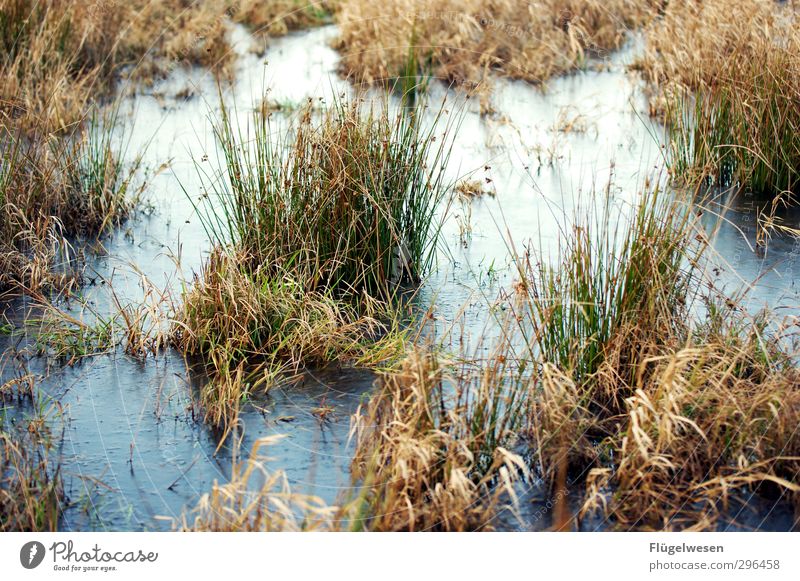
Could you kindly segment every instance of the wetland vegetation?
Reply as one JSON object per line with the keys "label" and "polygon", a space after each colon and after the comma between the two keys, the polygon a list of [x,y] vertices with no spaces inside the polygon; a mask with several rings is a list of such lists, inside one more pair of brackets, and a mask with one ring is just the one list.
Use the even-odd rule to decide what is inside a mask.
{"label": "wetland vegetation", "polygon": [[[97,0],[0,0],[0,530],[143,529],[246,531],[678,530],[794,529],[800,513],[800,382],[794,264],[800,254],[796,205],[800,167],[800,30],[796,3],[761,0],[484,1],[242,0]],[[145,471],[154,490],[126,490],[126,472]],[[535,511],[541,500],[557,499],[554,510]],[[141,512],[125,495],[149,498]]]}

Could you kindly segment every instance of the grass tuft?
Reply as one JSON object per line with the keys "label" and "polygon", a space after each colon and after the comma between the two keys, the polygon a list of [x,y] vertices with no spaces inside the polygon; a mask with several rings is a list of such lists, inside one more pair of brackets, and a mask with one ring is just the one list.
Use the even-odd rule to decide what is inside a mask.
{"label": "grass tuft", "polygon": [[771,0],[747,0],[735,3],[720,0],[698,3],[683,0],[669,3],[661,17],[653,23],[647,35],[647,51],[637,64],[654,89],[653,112],[663,114],[668,126],[670,141],[668,162],[676,181],[691,186],[705,182],[718,186],[743,188],[762,194],[778,196],[786,192],[797,194],[800,186],[800,141],[797,137],[800,126],[800,31],[797,6],[792,3],[777,3]]}
{"label": "grass tuft", "polygon": [[478,372],[467,365],[453,367],[433,353],[415,348],[409,352],[398,370],[384,375],[370,401],[354,418],[356,445],[351,472],[359,492],[354,500],[346,504],[353,527],[359,530],[395,531],[454,531],[490,529],[500,508],[515,508],[514,484],[527,474],[526,464],[510,449],[525,418],[525,394],[516,382],[509,363],[498,358]]}

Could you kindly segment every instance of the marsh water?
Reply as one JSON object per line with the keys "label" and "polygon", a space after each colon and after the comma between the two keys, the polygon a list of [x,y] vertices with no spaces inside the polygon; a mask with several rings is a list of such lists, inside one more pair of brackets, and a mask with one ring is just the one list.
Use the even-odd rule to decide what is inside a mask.
{"label": "marsh water", "polygon": [[[90,357],[73,366],[24,354],[29,371],[45,376],[40,389],[55,407],[48,417],[57,441],[67,497],[61,527],[68,530],[166,530],[214,484],[228,479],[236,449],[246,452],[257,438],[276,433],[287,436],[269,449],[269,466],[285,470],[294,491],[316,494],[332,504],[348,481],[350,416],[371,391],[374,378],[370,372],[336,367],[307,371],[301,380],[258,395],[242,411],[241,447],[232,446],[232,437],[217,451],[218,436],[202,422],[192,394],[204,382],[177,353],[167,352],[141,362],[120,352]],[[547,254],[557,242],[564,216],[574,205],[608,193],[621,205],[633,199],[646,180],[663,180],[663,128],[649,119],[640,81],[625,69],[637,50],[634,42],[605,61],[592,62],[586,71],[552,80],[543,90],[525,83],[493,79],[492,113],[481,115],[479,102],[433,83],[429,102],[447,98],[463,115],[448,171],[452,178],[480,179],[488,193],[465,203],[454,202],[449,210],[437,267],[423,285],[418,300],[430,305],[438,325],[447,326],[466,304],[464,334],[480,337],[492,297],[515,279],[509,260],[509,244]],[[187,196],[201,195],[195,164],[217,155],[209,118],[218,106],[217,87],[208,71],[177,69],[151,87],[125,99],[121,109],[130,158],[143,150],[145,167],[169,166],[153,177],[146,193],[146,208],[103,243],[103,249],[88,253],[86,298],[101,312],[113,309],[107,283],[125,300],[140,300],[142,273],[157,287],[179,288],[180,280],[198,272],[211,246]],[[243,29],[236,30],[236,80],[225,94],[243,118],[264,96],[288,111],[307,101],[354,90],[337,73],[337,53],[328,46],[337,29],[328,26],[270,41],[265,53],[252,49],[259,44]],[[788,315],[799,301],[794,281],[800,248],[792,237],[774,233],[766,252],[756,251],[756,224],[762,201],[746,196],[730,202],[713,244],[719,254],[719,286],[732,292],[748,286],[747,307],[767,306]],[[504,514],[497,527],[540,531],[553,525],[553,499],[547,488],[533,480],[521,490],[521,523]],[[755,498],[734,513],[726,528],[789,529],[791,514]],[[22,325],[29,303],[19,298],[5,314],[25,332],[0,337],[5,355],[4,375],[14,374],[14,356],[35,340],[35,328]],[[565,489],[558,500],[573,509],[577,499]],[[321,406],[332,406],[334,413],[323,420],[312,411]],[[604,528],[604,522],[582,522],[583,529]],[[7,408],[7,413],[23,416],[32,410]],[[797,216],[785,216],[787,223],[796,223]]]}

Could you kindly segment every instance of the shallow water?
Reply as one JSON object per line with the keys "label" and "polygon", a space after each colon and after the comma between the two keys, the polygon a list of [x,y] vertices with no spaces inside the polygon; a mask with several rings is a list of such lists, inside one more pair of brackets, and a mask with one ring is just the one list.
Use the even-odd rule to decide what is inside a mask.
{"label": "shallow water", "polygon": [[[476,99],[467,103],[448,173],[454,178],[473,176],[497,194],[473,200],[469,209],[455,205],[447,224],[438,268],[420,289],[419,301],[431,305],[440,330],[450,324],[466,303],[464,334],[475,339],[484,331],[488,299],[514,280],[508,259],[508,238],[519,249],[528,244],[545,255],[554,248],[563,214],[599,195],[613,177],[611,192],[619,203],[630,201],[647,178],[661,179],[662,129],[648,119],[639,81],[624,70],[635,50],[628,47],[594,70],[552,80],[545,92],[524,83],[495,80],[494,115],[480,116]],[[217,452],[217,436],[197,418],[191,393],[203,382],[176,353],[167,352],[143,363],[121,354],[97,356],[69,368],[35,357],[28,362],[31,371],[50,375],[42,382],[42,390],[61,406],[61,413],[51,415],[54,432],[65,430],[61,450],[67,497],[62,526],[71,530],[165,530],[216,481],[224,481],[231,471],[233,437]],[[130,155],[147,145],[144,162],[153,169],[170,160],[169,169],[155,176],[147,194],[152,213],[135,218],[105,244],[104,255],[89,255],[89,271],[98,277],[84,292],[100,311],[111,311],[111,301],[102,279],[108,279],[121,296],[134,301],[142,296],[135,265],[158,287],[178,288],[177,258],[184,277],[198,271],[210,244],[184,193],[201,194],[193,160],[216,156],[208,115],[217,101],[215,84],[206,72],[177,70],[150,90],[127,99],[123,104]],[[263,435],[286,434],[286,438],[269,450],[270,466],[285,469],[294,491],[315,493],[331,503],[349,481],[349,418],[373,385],[370,372],[332,368],[309,372],[300,385],[279,386],[256,398],[242,413],[242,451]],[[237,81],[227,94],[243,119],[268,87],[268,98],[286,106],[352,89],[336,75],[337,54],[326,44],[337,32],[332,26],[275,39],[262,57],[251,51],[254,40],[242,29],[237,29]],[[758,201],[745,198],[734,203],[716,237],[721,283],[731,289],[752,285],[747,305],[780,308],[798,304],[794,277],[800,245],[788,236],[774,235],[765,256],[754,250]],[[533,481],[522,490],[522,526],[504,515],[499,528],[548,529],[553,523],[546,488]],[[785,511],[744,511],[742,527],[788,528]],[[6,356],[33,340],[32,336],[0,337]],[[434,84],[431,102],[446,96],[457,105],[461,97]],[[322,422],[311,410],[324,404],[336,407],[333,416]],[[21,299],[6,314],[14,321],[21,321],[27,306]],[[603,528],[604,523],[586,522],[581,529]],[[10,411],[20,417],[30,412],[23,408]],[[14,365],[6,364],[3,374],[14,373]],[[758,523],[767,512],[768,522]]]}

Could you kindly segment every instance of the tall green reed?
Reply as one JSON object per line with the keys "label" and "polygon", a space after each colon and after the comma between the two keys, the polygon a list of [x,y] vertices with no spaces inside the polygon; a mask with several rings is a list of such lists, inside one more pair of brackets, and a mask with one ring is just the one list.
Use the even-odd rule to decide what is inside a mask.
{"label": "tall green reed", "polygon": [[611,351],[612,342],[623,340],[629,344],[614,350],[618,373],[632,373],[639,351],[657,345],[661,338],[672,336],[674,324],[689,307],[696,286],[695,273],[706,244],[695,236],[693,214],[687,204],[663,192],[657,186],[646,190],[629,211],[620,212],[620,207],[609,197],[577,211],[569,234],[561,236],[554,263],[523,261],[520,267],[527,289],[523,309],[525,322],[530,323],[529,347],[532,356],[567,372],[579,385],[595,374]]}
{"label": "tall green reed", "polygon": [[216,245],[233,247],[247,256],[249,269],[269,268],[277,275],[290,274],[294,281],[301,281],[308,290],[331,290],[341,295],[365,292],[378,297],[389,297],[396,283],[403,280],[418,281],[431,267],[440,226],[440,205],[449,187],[444,171],[452,146],[452,130],[458,119],[441,107],[426,124],[423,105],[393,111],[389,101],[366,105],[363,98],[347,101],[339,96],[323,113],[316,116],[309,105],[284,132],[273,130],[277,124],[265,108],[257,108],[246,127],[239,125],[235,112],[223,103],[213,130],[221,153],[219,170],[213,175],[197,166],[207,194],[195,206],[206,232]]}
{"label": "tall green reed", "polygon": [[687,90],[679,91],[670,99],[667,114],[670,168],[677,181],[691,185],[705,181],[719,187],[741,187],[757,193],[777,195],[786,192],[798,193],[800,186],[800,86],[797,79],[800,71],[797,57],[778,45],[768,48],[765,62],[738,63],[728,71],[722,71],[713,83],[701,83],[692,94]]}

